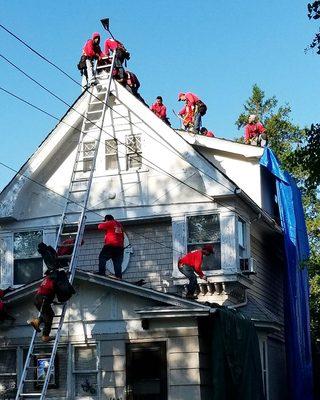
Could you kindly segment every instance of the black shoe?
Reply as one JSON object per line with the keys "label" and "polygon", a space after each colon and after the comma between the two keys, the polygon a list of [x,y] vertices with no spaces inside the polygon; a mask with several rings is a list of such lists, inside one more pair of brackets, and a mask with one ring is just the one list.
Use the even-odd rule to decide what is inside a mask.
{"label": "black shoe", "polygon": [[143,279],[141,279],[135,282],[133,282],[134,285],[141,286],[145,285],[147,282]]}
{"label": "black shoe", "polygon": [[96,272],[97,275],[101,276],[106,277],[106,273],[100,272]]}

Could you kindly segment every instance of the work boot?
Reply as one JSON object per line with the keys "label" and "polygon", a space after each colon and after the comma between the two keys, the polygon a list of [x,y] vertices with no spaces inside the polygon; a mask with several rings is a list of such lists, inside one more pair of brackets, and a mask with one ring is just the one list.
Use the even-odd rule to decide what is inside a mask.
{"label": "work boot", "polygon": [[33,318],[35,319],[28,320],[27,323],[33,327],[37,332],[41,332],[40,326],[40,322],[39,318]]}
{"label": "work boot", "polygon": [[47,336],[43,335],[42,337],[42,341],[46,343],[54,340],[55,338],[51,336]]}

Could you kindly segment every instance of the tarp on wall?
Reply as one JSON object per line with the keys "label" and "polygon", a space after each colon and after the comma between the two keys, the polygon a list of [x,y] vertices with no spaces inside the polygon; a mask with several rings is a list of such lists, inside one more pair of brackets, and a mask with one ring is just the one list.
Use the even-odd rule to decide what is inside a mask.
{"label": "tarp on wall", "polygon": [[268,169],[276,177],[277,194],[281,223],[284,233],[284,238],[286,258],[286,271],[284,279],[285,299],[284,297],[285,329],[288,384],[289,400],[309,400],[313,399],[312,390],[312,366],[309,309],[309,295],[308,272],[302,263],[309,257],[309,246],[301,198],[300,192],[293,178],[287,172],[282,170],[279,162],[271,149],[265,148],[264,153],[260,160],[260,164]]}

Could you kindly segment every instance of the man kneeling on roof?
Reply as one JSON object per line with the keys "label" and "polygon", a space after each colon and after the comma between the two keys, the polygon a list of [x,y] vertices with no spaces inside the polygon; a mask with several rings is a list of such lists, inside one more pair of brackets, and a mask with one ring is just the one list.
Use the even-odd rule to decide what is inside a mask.
{"label": "man kneeling on roof", "polygon": [[186,298],[192,299],[196,299],[195,293],[197,286],[197,279],[196,274],[202,279],[207,280],[207,278],[204,274],[202,270],[203,256],[208,256],[214,252],[214,248],[212,244],[205,244],[201,249],[192,251],[188,253],[179,259],[178,263],[178,267],[181,273],[186,276],[189,280],[189,284],[187,286],[187,291]]}
{"label": "man kneeling on roof", "polygon": [[194,134],[198,134],[200,130],[202,121],[201,118],[205,115],[207,110],[207,106],[200,100],[198,96],[192,93],[184,93],[180,92],[178,96],[178,101],[184,101],[185,105],[182,110],[180,110],[179,114],[183,119],[183,123],[187,130],[192,130]]}
{"label": "man kneeling on roof", "polygon": [[99,255],[99,270],[98,274],[104,276],[106,275],[106,262],[111,259],[113,263],[114,269],[114,277],[118,279],[122,279],[122,264],[124,252],[124,233],[122,225],[119,221],[116,221],[112,215],[106,215],[103,222],[98,225],[98,229],[105,231],[104,242],[105,243]]}
{"label": "man kneeling on roof", "polygon": [[245,143],[248,144],[261,147],[265,147],[267,143],[267,137],[264,126],[263,126],[256,115],[253,114],[248,117],[248,123],[245,127],[245,132],[244,136],[245,138]]}

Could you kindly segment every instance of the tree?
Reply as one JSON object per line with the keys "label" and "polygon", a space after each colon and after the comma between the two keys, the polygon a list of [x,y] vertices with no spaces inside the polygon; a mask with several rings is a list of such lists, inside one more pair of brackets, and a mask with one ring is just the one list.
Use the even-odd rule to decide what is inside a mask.
{"label": "tree", "polygon": [[[306,217],[306,221],[311,252],[310,258],[307,262],[309,272],[311,293],[310,304],[311,324],[312,334],[314,339],[320,338],[320,224],[320,204],[319,195],[320,173],[320,125],[312,125],[310,129],[303,129],[292,123],[290,118],[291,110],[290,105],[278,106],[278,101],[275,96],[268,98],[265,97],[265,93],[255,84],[252,89],[251,97],[244,103],[244,110],[239,116],[236,122],[238,130],[247,123],[249,114],[256,114],[265,127],[268,138],[269,144],[278,157],[284,168],[296,178],[298,185],[302,192],[303,203]],[[320,0],[319,3],[319,14],[320,12]]]}
{"label": "tree", "polygon": [[[308,17],[310,20],[312,19],[316,20],[320,18],[320,1],[315,1],[307,4],[308,12]],[[316,33],[312,41],[308,47],[304,50],[306,51],[310,49],[317,49],[316,53],[320,55],[320,32]]]}

